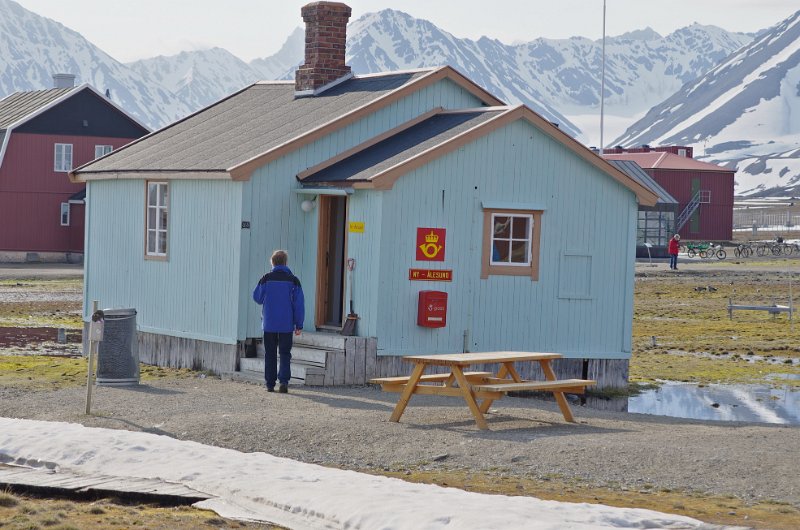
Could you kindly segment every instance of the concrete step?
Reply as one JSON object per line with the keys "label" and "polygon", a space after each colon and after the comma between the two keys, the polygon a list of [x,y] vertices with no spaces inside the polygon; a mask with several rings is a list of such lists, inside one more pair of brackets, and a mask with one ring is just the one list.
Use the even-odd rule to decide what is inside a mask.
{"label": "concrete step", "polygon": [[[232,372],[241,375],[246,379],[251,379],[255,378],[263,383],[264,379],[264,359],[258,358],[244,358],[240,360],[240,372]],[[308,376],[324,376],[325,368],[296,362],[292,358],[292,362],[290,367],[291,371],[292,382],[302,384]]]}
{"label": "concrete step", "polygon": [[[324,346],[323,343],[327,342],[331,344],[339,344],[335,341],[331,341],[312,339],[308,342],[303,341],[303,335],[299,339],[295,338],[292,348],[292,355],[311,359],[315,354],[318,358],[316,362],[322,362],[320,351],[344,351],[344,341],[342,340],[340,346]],[[266,355],[263,343],[259,342],[256,347],[256,351],[257,357],[262,358]]]}
{"label": "concrete step", "polygon": [[336,334],[331,333],[311,332],[303,331],[300,336],[294,338],[294,343],[299,346],[321,349],[332,350],[344,350],[346,337]]}
{"label": "concrete step", "polygon": [[[293,365],[301,365],[321,368],[325,368],[328,356],[328,352],[324,350],[315,349],[297,346],[292,347],[292,357],[291,361]],[[247,370],[263,371],[264,367],[264,357],[256,357],[254,358],[240,358],[240,369]]]}

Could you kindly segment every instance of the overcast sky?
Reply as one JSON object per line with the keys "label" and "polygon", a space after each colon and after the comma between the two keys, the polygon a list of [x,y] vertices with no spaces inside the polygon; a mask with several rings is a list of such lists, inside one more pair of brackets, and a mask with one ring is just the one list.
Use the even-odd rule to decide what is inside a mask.
{"label": "overcast sky", "polygon": [[[161,55],[172,55],[181,51],[220,47],[247,61],[275,53],[294,28],[303,25],[299,9],[309,1],[281,0],[15,0],[27,9],[61,23],[79,33],[116,59],[125,62]],[[389,8],[403,11],[415,17],[426,19],[458,37],[476,39],[484,35],[509,43],[532,40],[539,37],[562,38],[577,36],[601,38],[603,0],[363,0],[347,0],[353,11],[351,21],[367,13]],[[649,26],[663,35],[694,22],[718,26],[730,31],[753,32],[773,25],[800,9],[799,0],[607,0],[607,35],[615,35]]]}

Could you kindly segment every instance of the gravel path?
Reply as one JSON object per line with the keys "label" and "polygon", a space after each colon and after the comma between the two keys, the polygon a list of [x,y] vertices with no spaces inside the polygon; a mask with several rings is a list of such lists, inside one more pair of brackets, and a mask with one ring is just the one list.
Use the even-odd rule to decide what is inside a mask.
{"label": "gravel path", "polygon": [[797,475],[800,452],[800,428],[774,425],[708,422],[594,410],[572,405],[578,424],[566,424],[553,401],[504,397],[488,417],[491,431],[478,431],[463,400],[415,395],[399,424],[387,421],[397,397],[370,387],[312,389],[292,386],[289,395],[267,393],[263,387],[208,377],[150,382],[134,388],[97,388],[92,417],[83,416],[85,389],[73,388],[50,392],[28,392],[0,387],[0,416],[81,423],[90,426],[146,431],[244,451],[261,451],[302,461],[356,469],[401,470],[408,468],[478,470],[504,475],[520,475],[530,478],[579,479],[593,485],[611,485],[637,490],[652,488],[730,495],[747,500],[774,500],[800,505],[800,480]]}

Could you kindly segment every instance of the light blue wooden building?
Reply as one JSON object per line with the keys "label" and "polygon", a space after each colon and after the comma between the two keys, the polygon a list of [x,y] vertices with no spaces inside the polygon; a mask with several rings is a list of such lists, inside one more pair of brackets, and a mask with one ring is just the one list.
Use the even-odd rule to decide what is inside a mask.
{"label": "light blue wooden building", "polygon": [[[252,366],[249,357],[261,336],[260,309],[250,298],[274,248],[287,249],[290,267],[301,280],[306,296],[306,331],[296,352],[297,376],[309,384],[360,383],[371,377],[408,372],[397,356],[415,353],[510,350],[562,352],[567,358],[559,367],[568,375],[589,375],[609,387],[625,379],[631,350],[635,237],[638,204],[655,204],[653,192],[589,150],[526,107],[506,105],[450,67],[354,77],[344,63],[344,48],[335,47],[336,64],[322,63],[315,38],[320,20],[340,24],[342,40],[349,11],[324,2],[306,6],[320,11],[308,21],[306,60],[294,83],[260,82],[71,173],[73,180],[87,182],[84,320],[88,320],[92,299],[107,307],[134,307],[138,312],[140,356],[147,362],[231,372]],[[445,327],[424,327],[418,324],[420,290],[447,292]],[[338,335],[350,312],[350,293],[357,318],[356,337]]]}

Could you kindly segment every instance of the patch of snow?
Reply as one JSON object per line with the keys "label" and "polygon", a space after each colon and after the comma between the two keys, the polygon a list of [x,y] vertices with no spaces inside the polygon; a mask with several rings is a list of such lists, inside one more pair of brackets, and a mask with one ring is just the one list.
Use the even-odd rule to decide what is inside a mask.
{"label": "patch of snow", "polygon": [[182,484],[217,498],[197,503],[197,507],[213,510],[227,518],[271,523],[292,528],[317,529],[475,529],[494,528],[539,530],[556,529],[590,530],[631,528],[672,529],[709,528],[703,522],[691,518],[641,509],[616,508],[597,504],[556,502],[521,496],[489,495],[318,466],[260,453],[247,453],[146,433],[85,427],[78,424],[0,418],[0,461],[40,465],[45,462],[71,472],[88,475],[95,473],[120,477],[154,478]]}

